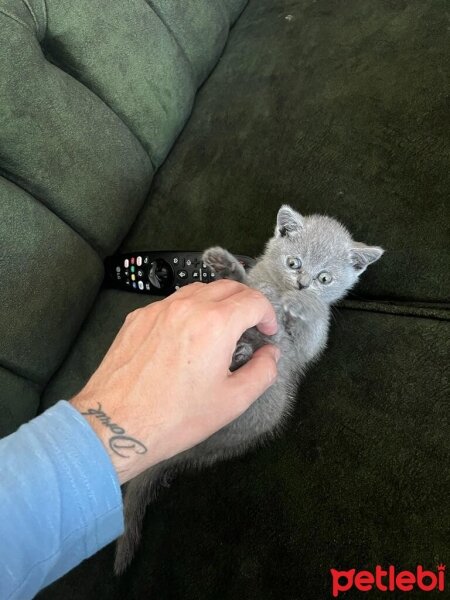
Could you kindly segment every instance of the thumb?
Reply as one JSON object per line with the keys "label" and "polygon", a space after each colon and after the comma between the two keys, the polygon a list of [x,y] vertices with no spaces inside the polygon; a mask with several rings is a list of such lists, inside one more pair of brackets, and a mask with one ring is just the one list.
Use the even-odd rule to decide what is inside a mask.
{"label": "thumb", "polygon": [[229,380],[229,384],[231,388],[231,396],[235,405],[237,416],[241,414],[260,396],[275,382],[277,375],[277,364],[280,354],[279,348],[272,344],[268,344],[258,349],[247,363],[231,374]]}

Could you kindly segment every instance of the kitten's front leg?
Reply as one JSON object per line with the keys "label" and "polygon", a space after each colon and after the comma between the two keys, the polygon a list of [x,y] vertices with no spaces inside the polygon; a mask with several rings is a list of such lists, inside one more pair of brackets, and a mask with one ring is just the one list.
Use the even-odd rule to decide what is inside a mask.
{"label": "kitten's front leg", "polygon": [[281,300],[284,318],[287,323],[299,320],[306,322],[310,322],[322,316],[323,312],[323,306],[320,300],[313,294],[308,294],[308,292],[292,290],[284,293]]}
{"label": "kitten's front leg", "polygon": [[203,262],[213,270],[216,275],[216,279],[228,279],[238,281],[243,283],[247,283],[247,276],[243,267],[235,257],[229,252],[221,247],[211,247],[204,252],[202,258]]}

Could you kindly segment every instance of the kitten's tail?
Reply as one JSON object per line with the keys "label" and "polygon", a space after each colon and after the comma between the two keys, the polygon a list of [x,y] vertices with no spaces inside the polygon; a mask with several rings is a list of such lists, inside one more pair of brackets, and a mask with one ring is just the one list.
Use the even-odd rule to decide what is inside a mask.
{"label": "kitten's tail", "polygon": [[170,472],[166,461],[149,469],[130,481],[127,485],[124,502],[125,514],[125,533],[117,540],[114,567],[114,571],[116,575],[122,574],[131,562],[140,541],[142,525],[147,505],[156,497],[158,489],[170,476]]}

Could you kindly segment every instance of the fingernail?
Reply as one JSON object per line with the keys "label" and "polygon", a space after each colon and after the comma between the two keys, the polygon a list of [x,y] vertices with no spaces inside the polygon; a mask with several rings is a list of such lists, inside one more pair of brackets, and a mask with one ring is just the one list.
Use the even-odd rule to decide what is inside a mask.
{"label": "fingernail", "polygon": [[281,355],[281,350],[276,346],[274,346],[275,351],[274,352],[276,362],[278,363],[279,360]]}

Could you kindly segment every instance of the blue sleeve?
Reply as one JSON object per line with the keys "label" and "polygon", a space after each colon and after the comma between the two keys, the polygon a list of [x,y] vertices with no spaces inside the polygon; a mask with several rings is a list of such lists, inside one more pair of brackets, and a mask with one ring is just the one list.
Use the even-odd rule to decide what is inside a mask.
{"label": "blue sleeve", "polygon": [[0,596],[2,600],[25,600],[33,597],[42,588],[55,580],[123,533],[123,508],[119,482],[111,461],[100,440],[82,415],[66,401],[61,401],[22,427],[16,432],[0,441]]}

